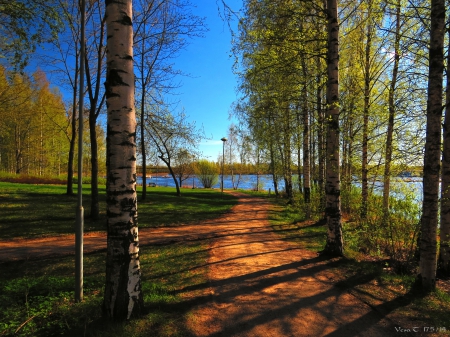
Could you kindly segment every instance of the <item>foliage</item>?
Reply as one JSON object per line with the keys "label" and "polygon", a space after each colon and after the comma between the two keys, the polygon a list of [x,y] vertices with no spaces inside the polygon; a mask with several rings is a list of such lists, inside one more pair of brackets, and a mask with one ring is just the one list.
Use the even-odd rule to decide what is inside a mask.
{"label": "foliage", "polygon": [[1,158],[0,165],[0,170],[8,172],[22,173],[38,175],[59,175],[65,170],[68,150],[68,141],[66,137],[66,131],[68,124],[65,114],[65,109],[60,94],[50,88],[50,84],[43,73],[39,71],[31,77],[7,71],[0,65],[0,154]]}
{"label": "foliage", "polygon": [[[156,151],[158,158],[162,160],[166,165],[174,181],[177,191],[177,195],[181,195],[180,187],[181,183],[178,182],[177,177],[182,181],[182,176],[176,174],[173,169],[174,164],[182,165],[180,159],[187,159],[196,155],[196,148],[203,136],[203,130],[196,127],[195,122],[189,122],[186,115],[182,112],[177,114],[170,112],[166,106],[154,105],[148,109],[148,113],[145,117],[146,121],[145,129],[146,138],[150,140]],[[147,146],[151,145],[148,142]]]}
{"label": "foliage", "polygon": [[378,210],[382,209],[383,200],[381,195],[376,193],[369,194],[368,213],[366,219],[360,218],[359,207],[361,207],[360,189],[353,187],[349,196],[344,194],[343,199],[349,202],[350,208],[349,218],[344,227],[344,239],[346,243],[346,248],[350,255],[357,253],[362,253],[382,257],[387,257],[392,260],[392,264],[398,271],[407,272],[413,272],[416,264],[414,260],[417,242],[421,209],[417,199],[417,191],[411,188],[411,184],[403,186],[401,181],[396,181],[397,192],[397,196],[401,194],[401,198],[390,197],[390,214],[387,224],[383,218],[383,214]]}
{"label": "foliage", "polygon": [[57,33],[61,30],[62,24],[59,13],[59,7],[57,1],[29,0],[14,0],[10,1],[2,1],[0,8],[0,14],[2,18],[0,25],[0,58],[7,58],[10,63],[14,66],[16,70],[22,70],[27,65],[29,60],[37,45],[47,42],[55,38]]}
{"label": "foliage", "polygon": [[214,163],[206,160],[201,160],[196,163],[195,170],[197,177],[202,184],[204,188],[213,188],[211,187],[218,183],[218,176],[219,170],[218,166]]}

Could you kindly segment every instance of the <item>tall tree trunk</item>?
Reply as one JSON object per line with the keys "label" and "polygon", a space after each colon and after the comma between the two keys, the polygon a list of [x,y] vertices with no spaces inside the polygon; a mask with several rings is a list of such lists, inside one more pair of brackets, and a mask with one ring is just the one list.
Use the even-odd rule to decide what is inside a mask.
{"label": "tall tree trunk", "polygon": [[96,55],[97,59],[95,84],[91,79],[90,69],[88,56],[86,52],[85,67],[88,93],[90,102],[89,119],[91,154],[91,200],[90,217],[94,220],[98,219],[99,215],[98,175],[98,154],[97,135],[96,124],[99,113],[103,105],[105,97],[104,94],[100,99],[100,92],[102,69],[104,52],[103,43],[105,25],[105,21],[101,19],[100,27],[100,31],[99,35],[100,37]]}
{"label": "tall tree trunk", "polygon": [[279,197],[278,196],[279,194],[278,187],[278,181],[276,171],[276,167],[274,155],[274,151],[272,141],[271,142],[269,151],[270,153],[270,168],[272,176],[274,186],[274,190],[275,196]]}
{"label": "tall tree trunk", "polygon": [[343,194],[342,201],[342,205],[344,212],[351,213],[351,204],[352,176],[353,173],[352,168],[353,148],[354,134],[354,99],[352,99],[349,105],[349,111],[347,115],[344,142],[345,149],[345,153],[342,166],[343,166],[342,181],[342,188]]}
{"label": "tall tree trunk", "polygon": [[302,106],[303,118],[303,179],[305,210],[305,216],[308,220],[311,216],[310,212],[311,208],[310,203],[311,188],[310,184],[311,178],[310,162],[309,129],[308,99],[308,94],[307,89],[306,78],[307,74],[306,69],[306,63],[303,54],[302,59],[302,64],[304,81],[303,87],[302,98],[303,102]]}
{"label": "tall tree trunk", "polygon": [[[440,271],[446,276],[450,276],[450,47],[449,45],[447,55],[447,73],[446,102],[443,141],[444,141],[443,148],[442,168],[441,191],[441,201],[440,224],[440,243],[439,266]],[[450,38],[450,30],[448,30],[449,40]]]}
{"label": "tall tree trunk", "polygon": [[326,194],[326,207],[325,211],[328,228],[326,245],[323,253],[332,256],[343,256],[343,243],[341,219],[340,186],[339,129],[339,29],[337,4],[337,0],[327,0],[328,28],[328,38],[327,71],[328,78],[327,89],[327,107],[328,107],[326,119],[327,123],[326,148],[326,184],[325,188]]}
{"label": "tall tree trunk", "polygon": [[76,126],[76,119],[77,101],[78,79],[78,62],[79,56],[77,50],[75,58],[76,59],[75,70],[75,76],[73,90],[72,116],[71,121],[71,132],[70,145],[68,157],[67,183],[66,194],[69,195],[73,195],[73,188],[74,160],[77,129]]}
{"label": "tall tree trunk", "polygon": [[90,141],[91,147],[91,198],[90,215],[91,219],[96,220],[99,218],[99,200],[98,179],[98,175],[99,171],[98,166],[98,147],[96,127],[96,119],[91,119],[90,117],[89,122]]}
{"label": "tall tree trunk", "polygon": [[106,278],[103,307],[105,316],[115,320],[125,320],[139,314],[143,308],[143,298],[141,288],[141,273],[139,259],[139,250],[137,212],[136,173],[136,125],[134,103],[133,40],[132,17],[132,0],[114,1],[106,0],[107,42],[107,69],[105,85],[108,111],[107,144],[107,239]]}
{"label": "tall tree trunk", "polygon": [[317,82],[317,91],[316,95],[317,99],[318,130],[317,132],[318,138],[318,185],[320,197],[320,211],[323,212],[326,203],[325,198],[325,190],[324,186],[325,176],[325,166],[326,156],[325,141],[324,112],[322,108],[322,101],[321,64],[320,58],[317,58],[318,71]]}
{"label": "tall tree trunk", "polygon": [[362,192],[361,209],[360,211],[362,219],[365,219],[367,215],[368,201],[368,129],[371,88],[371,77],[370,68],[371,60],[372,38],[373,23],[371,22],[372,16],[372,0],[370,0],[368,5],[369,5],[367,17],[367,36],[365,52],[364,77],[364,97],[363,120],[363,129],[362,152]]}
{"label": "tall tree trunk", "polygon": [[[141,199],[146,200],[147,185],[146,168],[146,158],[145,135],[145,96],[147,83],[145,79],[144,71],[144,67],[141,65],[141,77],[142,81],[141,96],[140,119],[140,135],[141,145],[142,167],[142,190]],[[141,64],[143,65],[145,61],[145,44],[144,42],[146,37],[145,30],[146,25],[144,23],[143,27],[144,31],[143,37],[144,41],[142,42],[141,59]]]}
{"label": "tall tree trunk", "polygon": [[421,232],[419,248],[420,258],[418,279],[424,292],[428,292],[435,289],[436,281],[437,253],[437,240],[438,206],[441,150],[441,137],[443,69],[444,69],[443,47],[445,24],[445,0],[431,0],[431,26],[430,39],[429,62],[426,139],[424,159],[423,178],[423,204],[421,224]]}
{"label": "tall tree trunk", "polygon": [[[401,1],[398,0],[396,6],[396,24],[394,48],[394,62],[392,72],[392,77],[390,86],[388,99],[389,103],[389,112],[385,153],[385,161],[383,185],[383,222],[385,226],[390,224],[389,218],[390,210],[389,200],[390,194],[390,183],[391,169],[393,137],[395,113],[395,92],[397,83],[400,55],[400,21]],[[393,244],[392,231],[390,228],[391,243]]]}

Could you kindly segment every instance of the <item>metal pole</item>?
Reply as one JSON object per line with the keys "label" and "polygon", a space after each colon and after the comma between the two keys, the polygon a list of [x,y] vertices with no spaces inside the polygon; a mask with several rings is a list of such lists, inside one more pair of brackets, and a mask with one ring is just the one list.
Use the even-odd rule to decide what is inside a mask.
{"label": "metal pole", "polygon": [[79,124],[78,157],[78,187],[76,220],[75,241],[75,301],[79,302],[83,300],[83,243],[84,221],[84,211],[82,203],[82,183],[83,157],[82,153],[83,147],[83,121],[84,99],[84,79],[85,57],[85,0],[81,0],[80,3],[81,25],[80,54],[80,71],[79,104]]}

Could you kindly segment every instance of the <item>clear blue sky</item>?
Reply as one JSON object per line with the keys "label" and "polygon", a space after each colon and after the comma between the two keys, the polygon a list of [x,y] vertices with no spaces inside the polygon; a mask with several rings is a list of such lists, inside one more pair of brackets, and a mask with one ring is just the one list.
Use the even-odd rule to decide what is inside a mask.
{"label": "clear blue sky", "polygon": [[[229,112],[232,104],[236,99],[236,93],[237,79],[232,71],[233,61],[231,54],[231,34],[229,30],[228,23],[219,18],[218,5],[215,0],[197,0],[192,2],[197,6],[193,10],[193,14],[206,18],[205,24],[209,29],[203,38],[194,38],[188,47],[175,61],[176,67],[192,76],[181,78],[182,87],[178,89],[180,103],[180,107],[184,107],[186,113],[191,119],[196,121],[197,126],[203,125],[206,136],[211,139],[203,142],[199,148],[205,158],[212,160],[217,160],[218,156],[222,151],[222,143],[220,139],[227,135],[227,129],[232,122],[229,118]],[[240,9],[242,0],[226,0],[227,4],[234,10]],[[234,26],[238,25],[235,20]]]}

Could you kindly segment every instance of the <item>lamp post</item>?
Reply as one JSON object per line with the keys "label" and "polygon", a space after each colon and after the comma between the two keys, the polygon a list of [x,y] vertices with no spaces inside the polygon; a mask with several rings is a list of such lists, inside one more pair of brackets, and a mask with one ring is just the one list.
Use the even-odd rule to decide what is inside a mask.
{"label": "lamp post", "polygon": [[223,137],[224,138],[221,138],[222,143],[223,141],[223,151],[222,162],[222,166],[221,183],[221,191],[223,194],[224,180],[224,151],[225,143],[227,140],[227,138]]}

